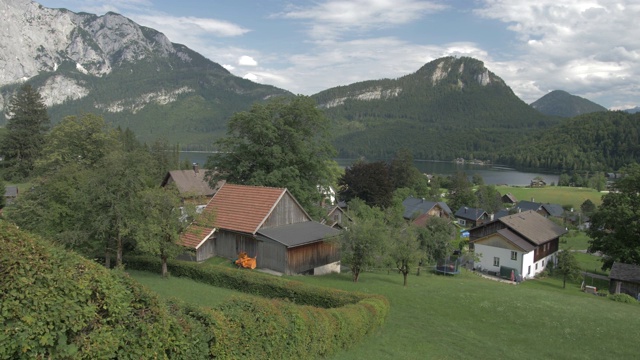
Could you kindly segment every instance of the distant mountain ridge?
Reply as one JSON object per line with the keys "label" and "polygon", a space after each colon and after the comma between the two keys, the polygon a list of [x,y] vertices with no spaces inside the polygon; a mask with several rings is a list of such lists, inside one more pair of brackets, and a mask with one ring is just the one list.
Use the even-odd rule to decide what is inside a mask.
{"label": "distant mountain ridge", "polygon": [[334,122],[337,139],[334,144],[342,157],[357,157],[363,155],[379,158],[391,157],[396,150],[403,147],[410,149],[416,158],[426,159],[449,160],[458,157],[491,159],[497,148],[511,144],[530,133],[556,124],[558,120],[539,113],[518,98],[502,79],[487,69],[481,61],[467,57],[447,57],[432,61],[414,73],[399,78],[368,81],[332,88],[313,95],[319,105]]}
{"label": "distant mountain ridge", "polygon": [[[246,109],[253,103],[278,95],[292,95],[288,91],[271,86],[254,83],[231,74],[226,69],[184,46],[172,43],[160,32],[140,25],[118,14],[110,13],[100,16],[83,13],[74,13],[65,9],[49,9],[29,0],[0,0],[0,10],[3,14],[3,24],[0,28],[0,67],[5,71],[0,71],[0,110],[2,110],[20,83],[26,79],[40,91],[55,122],[64,116],[84,112],[98,113],[116,125],[130,128],[145,141],[161,136],[184,143],[210,143],[212,134],[224,134],[229,116],[238,111]],[[0,125],[5,121],[0,116]]]}
{"label": "distant mountain ridge", "polygon": [[542,113],[551,116],[557,116],[567,118],[569,118],[584,114],[602,111],[608,111],[608,109],[587,99],[577,96],[561,90],[556,90],[550,92],[531,104],[532,107]]}

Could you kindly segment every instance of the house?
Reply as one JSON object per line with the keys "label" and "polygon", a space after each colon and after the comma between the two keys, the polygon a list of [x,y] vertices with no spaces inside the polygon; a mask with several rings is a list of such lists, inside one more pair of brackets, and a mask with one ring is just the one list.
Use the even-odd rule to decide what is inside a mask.
{"label": "house", "polygon": [[165,176],[161,184],[162,188],[174,183],[179,193],[183,200],[200,206],[199,210],[201,210],[215,193],[225,182],[224,180],[219,181],[213,189],[205,179],[205,175],[208,170],[204,169],[199,169],[198,163],[194,163],[192,169],[186,170],[173,170],[168,172]]}
{"label": "house", "polygon": [[346,224],[353,220],[348,216],[343,208],[338,205],[327,207],[327,214],[320,222],[320,223],[328,226],[333,228],[340,229],[340,230],[344,229]]}
{"label": "house", "polygon": [[505,216],[482,224],[469,230],[470,243],[479,259],[474,264],[474,268],[496,273],[496,274],[514,271],[515,275],[524,278],[531,278],[543,270],[550,262],[555,263],[558,249],[560,236],[566,233],[566,230],[533,210],[522,212]]}
{"label": "house", "polygon": [[289,275],[302,273],[311,274],[321,274],[329,272],[339,272],[340,262],[339,245],[330,240],[338,235],[340,231],[312,220],[309,215],[287,189],[229,184],[222,186],[211,199],[202,213],[186,230],[181,237],[181,244],[191,250],[190,260],[203,261],[215,255],[235,260],[240,252],[246,252],[249,257],[257,258],[257,268],[268,269]]}
{"label": "house", "polygon": [[636,265],[617,262],[613,263],[609,276],[610,281],[609,292],[613,294],[625,293],[640,301],[640,266]]}
{"label": "house", "polygon": [[453,215],[451,210],[445,202],[438,202],[428,201],[423,198],[417,198],[410,196],[403,201],[404,210],[403,217],[407,220],[411,220],[418,225],[420,223],[424,224],[429,217],[439,217],[447,219],[452,219]]}
{"label": "house", "polygon": [[543,204],[535,202],[534,202],[532,198],[532,201],[528,201],[524,200],[519,202],[516,207],[516,212],[534,211],[547,218],[550,214],[548,210],[543,207]]}
{"label": "house", "polygon": [[516,197],[510,193],[507,193],[501,197],[502,201],[503,204],[507,204],[508,206],[512,206],[516,204],[518,202]]}
{"label": "house", "polygon": [[19,192],[18,187],[16,186],[5,186],[5,191],[4,195],[5,201],[5,205],[8,205],[12,203],[17,199]]}
{"label": "house", "polygon": [[535,179],[531,180],[530,185],[531,188],[541,187],[545,187],[546,186],[546,182],[543,179],[539,178],[533,178]]}
{"label": "house", "polygon": [[488,221],[493,220],[492,216],[482,209],[478,208],[471,208],[463,206],[456,212],[454,216],[457,220],[460,225],[467,227],[474,227]]}

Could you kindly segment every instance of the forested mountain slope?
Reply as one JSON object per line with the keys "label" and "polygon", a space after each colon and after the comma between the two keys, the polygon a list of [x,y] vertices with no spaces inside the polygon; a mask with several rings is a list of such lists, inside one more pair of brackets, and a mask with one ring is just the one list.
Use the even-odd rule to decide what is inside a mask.
{"label": "forested mountain slope", "polygon": [[640,162],[640,113],[630,114],[620,111],[609,111],[586,114],[572,118],[549,130],[517,145],[501,151],[498,161],[517,167],[560,169],[571,170],[575,169],[582,170],[600,171],[615,170],[631,162]]}
{"label": "forested mountain slope", "polygon": [[542,113],[551,116],[556,116],[568,118],[588,113],[604,111],[609,110],[604,107],[589,100],[578,96],[573,95],[561,90],[555,90],[545,95],[531,104],[532,107]]}
{"label": "forested mountain slope", "polygon": [[558,119],[546,116],[536,111],[517,97],[503,80],[488,70],[481,61],[466,57],[459,58],[448,57],[435,60],[425,65],[415,73],[396,79],[369,81],[329,89],[313,96],[334,122],[336,136],[335,145],[341,156],[352,157],[363,155],[380,158],[390,157],[399,147],[408,147],[416,158],[450,160],[456,157],[475,158],[493,158],[497,150],[510,146],[525,136],[558,123]]}

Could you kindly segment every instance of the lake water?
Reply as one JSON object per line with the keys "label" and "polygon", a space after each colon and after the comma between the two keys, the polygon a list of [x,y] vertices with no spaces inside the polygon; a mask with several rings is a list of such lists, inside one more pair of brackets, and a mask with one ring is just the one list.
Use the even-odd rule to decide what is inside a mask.
{"label": "lake water", "polygon": [[[447,176],[462,171],[471,176],[478,173],[484,180],[485,184],[498,185],[524,186],[530,184],[531,180],[538,176],[542,177],[547,184],[558,183],[559,175],[550,173],[538,172],[523,172],[510,168],[497,165],[491,166],[485,166],[466,164],[457,164],[453,162],[422,160],[415,160],[414,165],[423,173]],[[202,168],[208,157],[212,153],[204,152],[180,152],[180,161],[187,159],[191,162],[197,162]],[[356,159],[336,159],[339,165],[344,166],[348,166],[353,163]]]}

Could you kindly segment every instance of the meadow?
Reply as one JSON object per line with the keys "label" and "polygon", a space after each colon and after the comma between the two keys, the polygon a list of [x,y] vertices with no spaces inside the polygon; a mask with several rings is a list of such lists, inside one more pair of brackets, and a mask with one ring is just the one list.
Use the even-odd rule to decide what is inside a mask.
{"label": "meadow", "polygon": [[533,201],[541,203],[550,203],[562,205],[571,205],[574,209],[578,210],[581,204],[588,199],[592,201],[597,206],[601,204],[602,198],[607,192],[599,192],[593,189],[577,187],[549,186],[537,188],[506,186],[496,186],[496,189],[502,194],[512,193],[519,201],[525,200],[528,201]]}
{"label": "meadow", "polygon": [[[634,358],[640,351],[640,305],[620,303],[581,292],[579,286],[580,280],[567,284],[567,289],[562,289],[562,281],[553,277],[531,280],[515,285],[488,280],[466,270],[455,276],[443,276],[423,271],[420,276],[410,275],[407,288],[402,286],[402,276],[395,271],[375,270],[364,273],[358,283],[353,283],[349,273],[320,276],[292,276],[284,278],[324,287],[384,295],[391,301],[391,312],[382,328],[351,348],[334,355],[332,359],[384,359],[389,358],[420,359],[558,358],[567,359],[614,358]],[[165,297],[173,296],[197,305],[214,307],[228,299],[245,294],[196,283],[192,280],[172,277],[164,280],[159,275],[135,271],[130,274],[141,283]],[[226,266],[223,264],[203,264],[203,266]]]}

